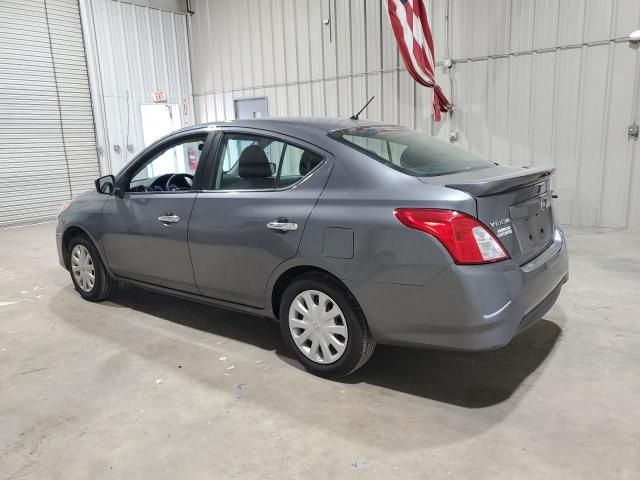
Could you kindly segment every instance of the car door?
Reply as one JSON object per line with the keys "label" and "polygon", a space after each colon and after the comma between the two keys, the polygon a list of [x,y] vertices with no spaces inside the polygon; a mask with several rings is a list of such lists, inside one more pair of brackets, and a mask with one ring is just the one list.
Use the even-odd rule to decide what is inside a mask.
{"label": "car door", "polygon": [[[103,234],[102,241],[107,261],[113,272],[122,277],[197,294],[187,240],[188,223],[197,193],[198,182],[205,165],[204,161],[210,150],[211,139],[206,131],[179,133],[152,146],[118,176],[117,183],[118,194],[111,196],[103,209],[101,221]],[[192,185],[187,189],[189,176],[193,176]]]}
{"label": "car door", "polygon": [[270,275],[279,264],[295,256],[308,218],[328,179],[334,161],[328,153],[295,139],[274,134],[266,134],[244,129],[222,132],[216,142],[216,155],[207,189],[199,194],[194,206],[189,227],[189,243],[197,286],[205,296],[260,308],[265,307],[265,292]]}

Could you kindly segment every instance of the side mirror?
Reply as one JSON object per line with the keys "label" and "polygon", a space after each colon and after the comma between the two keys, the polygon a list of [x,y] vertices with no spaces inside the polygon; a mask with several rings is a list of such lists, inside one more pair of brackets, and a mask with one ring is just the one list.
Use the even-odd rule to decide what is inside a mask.
{"label": "side mirror", "polygon": [[95,180],[95,186],[98,193],[105,194],[113,194],[115,191],[115,185],[116,183],[114,175],[106,175]]}

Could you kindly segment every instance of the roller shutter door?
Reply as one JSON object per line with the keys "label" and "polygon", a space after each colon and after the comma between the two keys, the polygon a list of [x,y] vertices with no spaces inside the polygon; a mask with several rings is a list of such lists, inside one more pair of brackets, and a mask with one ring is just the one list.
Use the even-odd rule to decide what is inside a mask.
{"label": "roller shutter door", "polygon": [[80,192],[92,188],[93,181],[99,174],[99,170],[83,40],[77,0],[1,0],[0,5],[0,227],[54,219],[62,202]]}

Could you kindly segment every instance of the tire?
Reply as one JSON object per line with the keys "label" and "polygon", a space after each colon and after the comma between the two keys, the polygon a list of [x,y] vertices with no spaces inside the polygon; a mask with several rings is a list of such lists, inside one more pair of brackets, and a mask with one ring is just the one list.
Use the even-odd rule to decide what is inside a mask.
{"label": "tire", "polygon": [[[296,278],[285,290],[281,299],[279,316],[282,334],[289,349],[305,368],[308,371],[317,375],[331,377],[342,377],[354,372],[365,364],[373,353],[376,343],[372,336],[363,313],[353,296],[342,286],[328,275],[317,273],[308,273]],[[338,307],[339,314],[332,316],[331,312],[336,313],[334,306]],[[307,311],[310,301],[314,305]]]}
{"label": "tire", "polygon": [[[108,298],[114,286],[114,281],[109,275],[96,248],[89,238],[84,235],[76,235],[71,240],[67,250],[69,271],[76,291],[86,300],[94,302],[99,302]],[[81,271],[82,266],[86,266],[85,273],[90,273],[93,268],[93,285],[86,283],[87,277],[76,273],[78,270],[77,266],[79,266]],[[85,251],[89,258],[81,256]],[[74,262],[74,255],[76,258]]]}

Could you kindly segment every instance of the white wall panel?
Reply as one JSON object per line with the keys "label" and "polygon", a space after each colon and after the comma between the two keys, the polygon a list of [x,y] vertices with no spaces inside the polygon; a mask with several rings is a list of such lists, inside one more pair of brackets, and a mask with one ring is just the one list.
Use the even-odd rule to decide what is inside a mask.
{"label": "white wall panel", "polygon": [[[307,1],[294,2],[295,12],[296,44],[296,50],[298,67],[297,72],[298,80],[304,82],[310,80],[311,76],[311,62],[312,62],[310,46],[310,38],[308,34],[310,21],[309,14],[309,6]],[[318,18],[314,20],[319,23]]]}
{"label": "white wall panel", "polygon": [[366,43],[366,25],[365,0],[353,0],[349,3],[350,7],[350,20],[351,60],[353,73],[363,72],[367,71],[366,58],[367,60]]}
{"label": "white wall panel", "polygon": [[[309,58],[309,64],[311,75],[311,79],[318,80],[324,78],[324,65],[323,56],[324,42],[323,38],[325,28],[322,22],[323,17],[322,13],[323,7],[322,2],[318,1],[307,2],[308,19],[306,24],[307,30],[308,44],[308,50],[306,54]],[[316,91],[314,88],[314,102],[316,98]],[[260,4],[269,5],[268,1]],[[317,112],[320,110],[314,110]],[[268,82],[265,78],[267,84]]]}
{"label": "white wall panel", "polygon": [[[237,66],[233,56],[233,47],[231,44],[231,31],[234,27],[232,24],[232,18],[229,7],[231,6],[231,2],[221,2],[215,10],[211,5],[209,12],[217,20],[214,28],[211,32],[211,43],[205,45],[209,46],[213,49],[218,49],[221,53],[220,64],[220,68],[222,72],[222,88],[226,91],[234,87],[238,88],[240,85],[233,83],[233,73]],[[200,64],[200,68],[207,69],[208,67],[206,61],[208,57],[207,53],[202,57],[202,63],[196,61],[196,65]],[[220,44],[220,47],[215,46]]]}
{"label": "white wall panel", "polygon": [[338,78],[337,83],[337,89],[336,93],[337,97],[336,101],[337,105],[337,117],[350,117],[354,113],[352,89],[351,86],[351,82],[352,78],[347,76],[346,78]]}
{"label": "white wall panel", "polygon": [[261,84],[258,78],[260,70],[260,65],[252,62],[256,54],[252,54],[253,49],[252,38],[255,34],[259,34],[259,31],[254,31],[252,27],[250,9],[250,0],[236,0],[238,8],[235,10],[237,17],[237,30],[239,51],[239,63],[241,67],[241,85],[246,86],[260,85]]}
{"label": "white wall panel", "polygon": [[296,0],[282,0],[281,18],[278,20],[281,21],[280,27],[282,35],[284,48],[283,47],[285,74],[284,81],[298,81],[298,58],[297,51],[298,45],[297,41],[296,20],[295,10],[296,10]]}
{"label": "white wall panel", "polygon": [[[510,26],[510,52],[521,52],[533,49],[533,36],[535,20],[535,12],[536,2],[529,0],[512,0],[510,12],[511,15],[509,20]],[[466,4],[468,0],[463,1],[457,1],[456,4],[460,4],[460,8],[463,8],[463,4]]]}
{"label": "white wall panel", "polygon": [[325,105],[326,97],[324,91],[324,82],[319,81],[317,82],[313,82],[310,84],[311,88],[312,106],[312,116],[325,116]]}
{"label": "white wall panel", "polygon": [[557,43],[560,45],[577,44],[583,41],[584,29],[585,11],[587,0],[563,0],[559,3],[558,22],[559,27],[557,35]]}
{"label": "white wall panel", "polygon": [[364,9],[366,13],[365,17],[366,39],[366,53],[365,57],[366,63],[366,71],[373,72],[377,72],[382,68],[381,61],[381,43],[382,39],[381,32],[383,22],[388,21],[386,15],[382,10],[381,2],[377,0],[365,0]]}
{"label": "white wall panel", "polygon": [[[535,106],[531,83],[532,77],[532,66],[533,60],[532,55],[521,55],[512,58],[507,72],[508,80],[508,99],[509,103],[506,109],[507,114],[505,119],[507,123],[505,127],[508,132],[504,137],[510,139],[510,148],[506,156],[501,162],[507,162],[515,166],[525,166],[531,164],[531,151],[529,147],[532,133],[532,114]],[[507,63],[504,59],[500,63]],[[494,154],[493,158],[498,161]]]}
{"label": "white wall panel", "polygon": [[605,119],[607,99],[609,95],[608,86],[608,68],[601,68],[607,65],[609,56],[609,45],[601,45],[593,47],[585,47],[584,52],[582,69],[583,85],[581,98],[582,108],[580,119],[580,140],[578,146],[578,160],[579,164],[572,216],[573,222],[579,225],[597,225],[601,195],[601,177],[603,169],[604,138],[602,134],[606,123]]}
{"label": "white wall panel", "polygon": [[285,87],[287,96],[286,111],[286,115],[291,116],[300,116],[299,93],[298,84],[290,85]]}
{"label": "white wall panel", "polygon": [[312,100],[311,83],[303,83],[298,86],[299,92],[299,115],[303,117],[313,116],[312,104]]}
{"label": "white wall panel", "polygon": [[553,48],[557,43],[558,20],[560,0],[537,0],[534,2],[530,2],[535,4],[534,10],[533,27],[533,49],[540,49]]}
{"label": "white wall panel", "polygon": [[[445,27],[446,23],[445,21],[447,6],[446,1],[436,0],[425,0],[431,21],[432,35],[436,38],[445,38]],[[436,42],[435,46],[435,56],[438,58],[443,58],[447,47],[446,42]],[[384,15],[382,20],[388,22],[388,20]]]}
{"label": "white wall panel", "polygon": [[491,0],[489,4],[489,21],[488,25],[489,41],[489,51],[493,53],[501,54],[509,52],[510,44],[510,18],[511,0]]}
{"label": "white wall panel", "polygon": [[572,215],[576,185],[578,156],[577,152],[580,125],[578,121],[581,111],[580,103],[583,78],[581,74],[582,49],[558,50],[557,68],[555,80],[554,104],[555,108],[554,121],[554,164],[556,168],[556,177],[554,181],[554,188],[559,196],[556,202],[558,220],[566,224],[573,224]]}
{"label": "white wall panel", "polygon": [[555,128],[554,105],[555,101],[554,92],[557,84],[555,80],[556,72],[556,63],[558,52],[554,50],[531,55],[531,80],[522,90],[530,92],[529,96],[531,108],[529,122],[530,135],[527,147],[530,151],[530,155],[525,163],[519,164],[523,166],[530,165],[536,166],[553,165],[554,161],[553,154],[553,145]]}
{"label": "white wall panel", "polygon": [[336,48],[337,58],[337,76],[345,76],[352,73],[351,68],[352,46],[350,37],[353,30],[351,15],[351,2],[338,1],[333,3],[335,4],[334,22],[336,34],[335,41],[340,47]]}
{"label": "white wall panel", "polygon": [[587,0],[585,20],[585,32],[584,41],[595,41],[606,40],[610,38],[610,34],[612,27],[613,11],[615,4],[615,0]]}
{"label": "white wall panel", "polygon": [[366,76],[367,94],[369,97],[374,96],[377,98],[368,106],[366,111],[363,113],[362,118],[366,118],[377,121],[382,121],[382,95],[381,91],[382,85],[381,83],[382,73],[371,73]]}
{"label": "white wall panel", "polygon": [[325,116],[330,117],[338,117],[338,111],[337,80],[333,79],[334,80],[325,80]]}
{"label": "white wall panel", "polygon": [[492,161],[503,164],[512,164],[514,160],[510,157],[509,132],[509,88],[510,58],[498,58],[489,61],[488,70],[488,91],[487,95],[488,109],[488,116],[487,121],[490,133],[489,158]]}
{"label": "white wall panel", "polygon": [[468,2],[462,7],[465,14],[463,27],[466,33],[464,42],[468,45],[466,54],[470,57],[477,57],[489,55],[489,28],[476,28],[475,25],[479,23],[485,25],[489,24],[490,16],[489,2],[485,0],[481,1]]}
{"label": "white wall panel", "polygon": [[438,123],[433,120],[431,91],[412,82],[402,64],[382,1],[378,0],[246,0],[240,2],[193,0],[192,35],[193,80],[196,104],[205,103],[200,98],[225,98],[213,101],[214,108],[197,108],[197,120],[233,119],[232,101],[248,87],[260,87],[268,99],[270,115],[349,116],[373,94],[377,97],[364,113],[363,118],[403,124],[448,140],[450,131],[458,132],[458,144],[499,163],[518,165],[549,165],[557,168],[554,187],[560,197],[556,200],[558,218],[564,223],[593,226],[640,228],[640,172],[637,141],[627,139],[626,127],[640,118],[640,51],[625,40],[630,31],[640,28],[640,1],[632,0],[427,0],[436,46],[436,60],[441,63],[447,50],[445,17],[448,10],[453,86],[440,65],[435,71],[438,81],[456,105],[455,112]]}
{"label": "white wall panel", "polygon": [[381,89],[379,99],[382,106],[381,119],[393,123],[397,123],[398,119],[398,73],[394,70],[382,73]]}
{"label": "white wall panel", "polygon": [[630,194],[629,190],[630,186],[628,181],[632,167],[632,153],[633,143],[627,141],[627,127],[634,118],[636,111],[635,106],[630,103],[628,93],[634,90],[635,77],[628,72],[634,72],[637,60],[635,51],[626,44],[620,43],[612,45],[610,49],[611,63],[616,65],[616,69],[610,69],[608,101],[607,100],[606,128],[603,132],[604,138],[603,170],[601,180],[601,206],[597,223],[604,226],[617,228],[626,227],[627,201]]}
{"label": "white wall panel", "polygon": [[413,128],[415,125],[415,103],[414,92],[416,87],[416,83],[406,71],[399,72],[398,85],[399,89],[398,96],[398,116],[399,114],[398,123]]}

